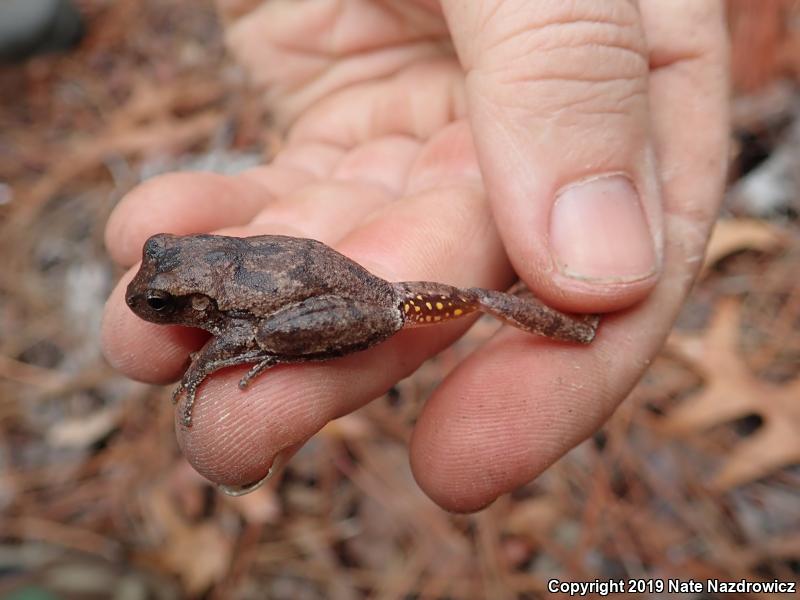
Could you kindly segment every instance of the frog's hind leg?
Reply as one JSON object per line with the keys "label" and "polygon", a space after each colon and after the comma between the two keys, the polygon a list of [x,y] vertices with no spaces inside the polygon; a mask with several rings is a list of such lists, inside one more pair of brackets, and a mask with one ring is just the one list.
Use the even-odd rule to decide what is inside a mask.
{"label": "frog's hind leg", "polygon": [[419,281],[421,282],[403,282],[394,284],[400,300],[400,305],[404,320],[404,326],[409,327],[429,325],[462,317],[481,309],[479,297],[470,289],[463,289],[444,284]]}
{"label": "frog's hind leg", "polygon": [[243,390],[249,385],[249,382],[269,368],[278,364],[279,362],[275,356],[267,355],[264,359],[252,366],[245,375],[239,381],[238,387]]}
{"label": "frog's hind leg", "polygon": [[394,284],[399,295],[406,326],[428,325],[461,317],[476,311],[488,313],[521,330],[559,340],[582,343],[590,343],[594,337],[599,319],[595,316],[579,316],[566,314],[550,307],[537,298],[520,281],[507,292],[475,288],[458,288],[444,284],[429,282],[403,282]]}
{"label": "frog's hind leg", "polygon": [[482,311],[488,313],[505,322],[525,331],[557,340],[587,344],[594,339],[599,320],[598,315],[572,315],[564,313],[546,305],[524,286],[515,286],[508,293],[478,288],[469,289],[477,296]]}

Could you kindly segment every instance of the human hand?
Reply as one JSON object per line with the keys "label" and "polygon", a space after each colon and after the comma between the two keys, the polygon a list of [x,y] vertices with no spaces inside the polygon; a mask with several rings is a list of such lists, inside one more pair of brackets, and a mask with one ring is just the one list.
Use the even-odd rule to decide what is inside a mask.
{"label": "human hand", "polygon": [[[287,144],[269,165],[232,177],[204,174],[172,174],[141,185],[122,201],[107,224],[107,244],[112,257],[123,266],[136,264],[145,238],[154,233],[213,231],[236,235],[280,233],[321,239],[387,280],[436,280],[460,286],[506,287],[517,273],[541,299],[564,311],[615,312],[602,321],[597,339],[588,347],[559,344],[506,328],[454,370],[428,401],[415,427],[410,449],[413,472],[422,489],[445,509],[474,511],[531,479],[599,427],[637,381],[665,338],[699,265],[720,197],[727,155],[726,45],[721,3],[715,0],[525,2],[428,0],[294,2],[270,0],[247,12],[243,0],[222,3],[231,48],[256,81],[266,86],[278,123],[288,130]],[[260,480],[279,455],[284,459],[329,421],[374,399],[464,332],[466,325],[456,322],[428,329],[405,331],[372,350],[328,363],[281,367],[253,381],[246,395],[236,385],[246,367],[217,372],[200,387],[192,429],[178,427],[179,442],[192,466],[213,482],[235,486]],[[104,318],[103,343],[109,361],[132,378],[161,384],[178,378],[188,357],[205,339],[199,331],[153,325],[136,318],[122,301],[130,271],[111,295]]]}

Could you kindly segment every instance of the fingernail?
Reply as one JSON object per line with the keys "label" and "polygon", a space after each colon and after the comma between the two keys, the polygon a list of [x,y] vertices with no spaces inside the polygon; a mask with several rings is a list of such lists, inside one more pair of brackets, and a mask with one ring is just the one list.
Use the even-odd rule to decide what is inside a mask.
{"label": "fingernail", "polygon": [[228,496],[236,497],[246,495],[255,491],[272,478],[285,467],[291,457],[297,451],[297,446],[293,445],[277,454],[266,474],[259,480],[243,485],[237,485],[217,484],[218,489]]}
{"label": "fingernail", "polygon": [[554,258],[560,271],[571,278],[600,283],[618,283],[638,280],[652,275],[658,267],[654,241],[643,210],[639,194],[630,180],[622,175],[611,175],[592,178],[566,187],[557,195],[550,222],[550,243]]}

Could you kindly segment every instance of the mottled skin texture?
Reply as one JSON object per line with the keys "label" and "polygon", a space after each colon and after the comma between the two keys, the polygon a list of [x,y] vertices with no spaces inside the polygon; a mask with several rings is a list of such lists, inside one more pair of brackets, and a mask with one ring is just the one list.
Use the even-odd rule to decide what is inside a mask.
{"label": "mottled skin texture", "polygon": [[186,394],[180,420],[190,427],[196,390],[205,377],[222,368],[242,364],[254,365],[239,383],[244,389],[252,378],[275,364],[330,359],[369,348],[405,327],[435,324],[477,311],[487,312],[518,328],[564,341],[588,343],[593,339],[598,318],[569,316],[544,305],[520,284],[507,293],[477,288],[460,288],[432,282],[388,283],[324,244],[314,240],[274,235],[239,238],[203,234],[186,236],[158,234],[146,240],[141,267],[127,288],[126,303],[139,317],[158,324],[176,324],[204,329],[213,335],[201,350],[191,355],[191,363],[174,394],[175,401]]}

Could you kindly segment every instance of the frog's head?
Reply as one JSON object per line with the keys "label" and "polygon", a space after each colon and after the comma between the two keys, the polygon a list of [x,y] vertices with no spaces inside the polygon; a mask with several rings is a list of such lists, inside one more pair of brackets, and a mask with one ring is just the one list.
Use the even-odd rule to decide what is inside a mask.
{"label": "frog's head", "polygon": [[137,316],[148,321],[164,324],[179,324],[207,328],[216,320],[216,301],[221,271],[234,267],[237,254],[234,249],[226,248],[226,237],[206,235],[178,236],[162,233],[151,236],[144,245],[141,266],[126,290],[126,303]]}

